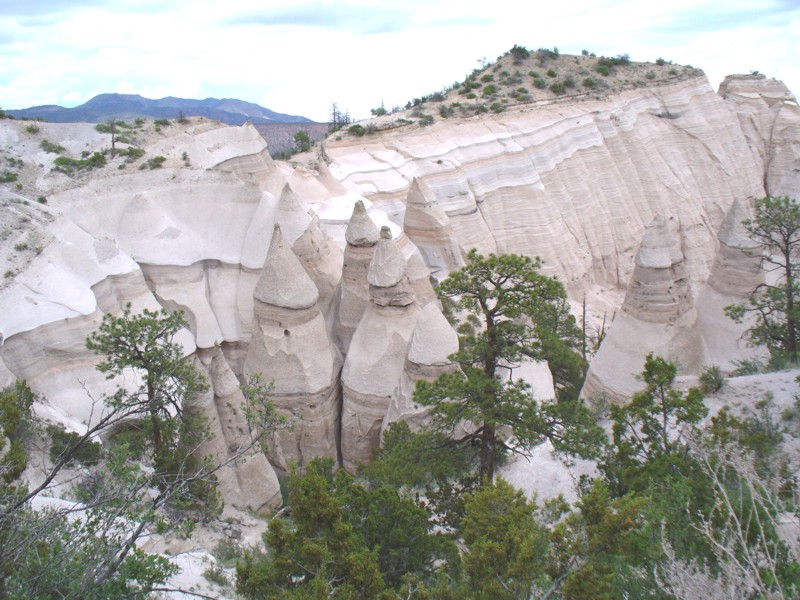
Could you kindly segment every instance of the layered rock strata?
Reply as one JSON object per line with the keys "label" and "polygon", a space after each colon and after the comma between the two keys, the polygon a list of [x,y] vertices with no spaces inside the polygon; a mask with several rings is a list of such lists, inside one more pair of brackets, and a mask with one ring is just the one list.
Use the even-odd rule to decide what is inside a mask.
{"label": "layered rock strata", "polygon": [[254,330],[243,368],[247,376],[260,374],[265,381],[275,383],[271,394],[277,408],[292,421],[293,430],[280,430],[275,436],[270,458],[277,469],[288,470],[294,462],[300,467],[315,456],[337,456],[338,439],[340,354],[330,339],[325,321],[318,304],[319,294],[316,286],[282,235],[280,227],[276,225],[264,265],[254,292]]}
{"label": "layered rock strata", "polygon": [[345,237],[347,245],[344,252],[339,304],[337,315],[335,333],[338,346],[343,353],[347,353],[353,335],[365,311],[370,299],[369,286],[367,275],[380,233],[377,227],[368,215],[363,202],[359,200],[354,205],[353,211],[346,230]]}
{"label": "layered rock strata", "polygon": [[695,366],[701,358],[700,337],[695,325],[697,317],[685,271],[683,255],[677,241],[664,218],[658,214],[646,231],[636,256],[636,267],[622,306],[599,350],[591,362],[582,393],[584,397],[603,394],[609,401],[626,402],[633,393],[641,387],[641,382],[636,377],[643,367],[644,357],[651,352],[676,362],[683,368]]}
{"label": "layered rock strata", "polygon": [[434,194],[426,182],[415,179],[409,187],[403,224],[404,231],[419,249],[428,267],[442,279],[450,272],[463,266],[464,262],[459,246],[455,242],[452,226],[446,212],[440,208]]}
{"label": "layered rock strata", "polygon": [[211,436],[204,445],[203,452],[212,455],[216,463],[225,465],[216,473],[219,483],[219,491],[227,504],[260,513],[281,505],[280,488],[276,473],[262,452],[260,445],[255,444],[244,415],[246,401],[236,377],[222,352],[218,346],[210,350],[202,351],[198,353],[205,368],[210,385],[209,391],[200,398],[195,406],[206,417]]}
{"label": "layered rock strata", "polygon": [[413,395],[417,382],[422,380],[431,381],[446,373],[455,371],[458,367],[449,357],[458,351],[459,343],[457,334],[445,317],[436,302],[430,302],[421,311],[411,336],[408,351],[398,385],[394,390],[382,423],[381,435],[390,424],[399,420],[405,420],[413,428],[417,428],[424,422],[430,408],[413,403]]}
{"label": "layered rock strata", "polygon": [[393,241],[388,227],[383,227],[367,275],[370,293],[370,301],[362,318],[353,335],[342,373],[343,399],[341,425],[343,466],[350,471],[368,460],[371,452],[380,442],[381,427],[394,391],[402,374],[408,352],[408,345],[419,315],[420,309],[416,303],[412,287],[406,272],[406,262]]}

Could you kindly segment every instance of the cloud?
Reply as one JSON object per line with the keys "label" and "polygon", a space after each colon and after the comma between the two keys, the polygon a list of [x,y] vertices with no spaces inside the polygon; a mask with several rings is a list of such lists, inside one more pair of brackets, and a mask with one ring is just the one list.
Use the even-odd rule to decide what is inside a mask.
{"label": "cloud", "polygon": [[240,13],[225,20],[226,25],[257,25],[271,27],[282,27],[289,26],[322,28],[340,31],[349,31],[364,34],[394,33],[415,26],[411,11],[401,5],[382,4],[378,6],[339,2],[335,3],[303,4],[286,7],[245,12]]}
{"label": "cloud", "polygon": [[794,0],[782,0],[777,2],[767,3],[760,3],[756,6],[752,5],[731,6],[717,4],[684,10],[677,13],[670,17],[664,25],[655,28],[661,33],[707,33],[757,25],[765,27],[780,27],[786,25],[791,19],[800,19],[800,8]]}

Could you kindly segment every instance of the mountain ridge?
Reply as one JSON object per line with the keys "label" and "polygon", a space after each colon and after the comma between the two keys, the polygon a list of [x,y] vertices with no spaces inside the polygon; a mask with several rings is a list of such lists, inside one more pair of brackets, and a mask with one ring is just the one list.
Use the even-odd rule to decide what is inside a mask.
{"label": "mountain ridge", "polygon": [[58,105],[43,105],[20,109],[4,110],[5,113],[16,118],[43,118],[50,122],[101,122],[120,118],[127,119],[140,117],[159,118],[177,118],[181,112],[186,116],[202,116],[231,125],[241,125],[247,121],[257,124],[286,123],[315,123],[310,119],[302,116],[279,113],[254,103],[232,98],[221,98],[189,99],[171,96],[158,99],[150,99],[137,94],[102,93],[76,107],[62,107]]}

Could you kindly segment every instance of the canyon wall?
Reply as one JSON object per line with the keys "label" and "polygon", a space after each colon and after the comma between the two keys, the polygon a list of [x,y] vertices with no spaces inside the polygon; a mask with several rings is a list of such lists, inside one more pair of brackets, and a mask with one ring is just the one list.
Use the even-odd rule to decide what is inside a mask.
{"label": "canyon wall", "polygon": [[[25,379],[42,398],[36,410],[78,431],[87,424],[95,400],[125,380],[105,381],[83,343],[106,313],[118,314],[129,301],[134,311],[162,306],[184,312],[189,326],[179,337],[187,356],[196,354],[213,387],[203,406],[222,442],[209,450],[223,458],[242,432],[235,382],[257,372],[274,381],[274,403],[296,426],[273,437],[268,461],[255,456],[225,476],[225,499],[258,510],[279,502],[274,467],[284,471],[315,456],[332,456],[350,469],[367,459],[389,423],[402,417],[418,423],[425,413],[411,401],[415,381],[453,369],[447,358],[455,349],[456,336],[442,315],[430,282],[461,266],[467,249],[541,256],[544,271],[564,281],[574,307],[586,300],[590,322],[617,314],[586,381],[590,391],[624,398],[648,351],[662,350],[688,370],[709,361],[729,363],[747,350],[730,346],[742,330],[712,315],[739,297],[758,276],[737,225],[755,196],[800,193],[800,113],[791,95],[778,83],[756,78],[729,80],[716,95],[703,76],[558,102],[521,105],[502,112],[463,118],[436,118],[432,126],[387,115],[373,134],[328,139],[316,170],[272,162],[265,142],[253,126],[229,127],[200,120],[146,140],[146,154],[166,157],[160,170],[136,170],[117,158],[99,172],[71,178],[49,171],[53,157],[35,154],[42,166],[36,185],[48,191],[48,244],[0,291],[1,375]],[[92,129],[41,124],[47,136],[73,144],[102,144]],[[0,139],[37,152],[20,123],[1,122]]]}

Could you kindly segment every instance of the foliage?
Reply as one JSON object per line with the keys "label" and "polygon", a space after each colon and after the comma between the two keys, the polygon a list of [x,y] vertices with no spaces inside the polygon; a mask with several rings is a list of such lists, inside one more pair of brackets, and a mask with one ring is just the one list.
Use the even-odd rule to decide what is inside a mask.
{"label": "foliage", "polygon": [[0,182],[2,182],[7,183],[16,181],[18,178],[18,174],[14,172],[7,171],[1,176],[0,177]]}
{"label": "foliage", "polygon": [[40,146],[45,152],[59,154],[63,153],[66,150],[63,146],[50,142],[46,139],[44,139],[40,142]]}
{"label": "foliage", "polygon": [[305,152],[309,150],[313,145],[313,141],[307,132],[302,129],[294,134],[293,138],[297,152]]}
{"label": "foliage", "polygon": [[370,111],[372,115],[378,117],[378,116],[382,116],[388,114],[388,113],[383,103],[382,101],[379,107],[371,109]]}
{"label": "foliage", "polygon": [[350,126],[347,131],[351,134],[359,137],[363,136],[366,132],[363,126],[359,124],[355,124]]}
{"label": "foliage", "polygon": [[47,425],[46,430],[51,442],[49,453],[52,462],[56,463],[64,456],[69,458],[64,465],[69,466],[75,463],[85,466],[90,466],[98,464],[103,456],[103,449],[100,443],[92,441],[81,443],[82,436],[75,432],[67,432],[63,426]]}
{"label": "foliage", "polygon": [[164,118],[154,119],[154,125],[157,126],[168,126],[172,123],[167,119]]}
{"label": "foliage", "polygon": [[74,159],[63,156],[58,156],[54,161],[57,171],[69,174],[76,170],[88,170],[94,168],[100,168],[106,166],[106,158],[102,153],[96,152],[87,158],[79,159]]}
{"label": "foliage", "polygon": [[469,598],[513,599],[529,597],[531,590],[549,585],[550,580],[546,573],[549,544],[549,533],[546,527],[535,519],[536,504],[527,501],[521,492],[502,479],[498,479],[494,484],[484,486],[467,495],[465,501],[465,514],[459,531],[466,547],[463,564]]}
{"label": "foliage", "polygon": [[[574,350],[579,336],[574,318],[570,315],[564,288],[557,280],[538,274],[540,261],[517,255],[481,256],[474,249],[467,255],[467,265],[444,280],[437,291],[441,299],[455,299],[455,307],[464,316],[459,327],[460,350],[450,358],[460,366],[460,371],[444,374],[434,382],[420,381],[414,394],[414,402],[432,407],[429,426],[432,431],[453,437],[451,445],[476,448],[481,480],[492,481],[498,458],[508,451],[521,451],[548,438],[560,449],[578,453],[591,452],[590,448],[599,438],[599,433],[587,411],[571,393],[579,384],[561,378],[570,373],[570,366],[583,365],[581,357]],[[528,385],[520,380],[514,381],[510,373],[525,359],[552,360],[554,380],[564,393],[560,398],[563,402],[540,405],[533,399]],[[501,431],[509,427],[511,440]],[[466,431],[458,433],[466,422]],[[582,379],[581,367],[577,378]]]}
{"label": "foliage", "polygon": [[404,499],[394,490],[385,487],[369,490],[359,485],[342,470],[333,476],[331,459],[313,459],[304,474],[292,473],[289,484],[289,504],[292,519],[277,517],[271,521],[263,540],[269,551],[248,550],[237,567],[236,588],[247,598],[323,598],[333,594],[338,598],[379,598],[391,587],[400,586],[406,574],[433,572],[435,559],[454,555],[452,545],[444,538],[430,534],[427,512],[408,499]]}
{"label": "foliage", "polygon": [[796,364],[800,358],[800,309],[798,302],[800,267],[798,256],[800,249],[800,206],[793,198],[768,196],[754,201],[754,218],[744,220],[742,224],[752,239],[760,245],[763,250],[761,257],[762,266],[770,276],[767,282],[758,285],[750,294],[746,303],[728,306],[725,310],[726,314],[738,322],[743,321],[746,315],[754,315],[756,323],[747,332],[747,337],[751,344],[765,346],[770,353],[770,367],[781,368],[787,364]]}
{"label": "foliage", "polygon": [[712,394],[721,390],[725,383],[725,379],[719,366],[717,365],[710,365],[703,370],[699,376],[700,390],[705,394]]}
{"label": "foliage", "polygon": [[683,442],[684,428],[697,423],[709,413],[703,402],[703,394],[698,388],[690,388],[685,394],[673,388],[677,365],[650,353],[646,358],[642,378],[646,386],[644,390],[635,393],[628,404],[611,406],[611,417],[613,421],[613,447],[601,467],[617,494],[632,490],[641,491],[648,482],[660,479],[667,475],[680,475],[686,463],[687,450]]}
{"label": "foliage", "polygon": [[[227,463],[216,464],[200,450],[207,436],[207,425],[192,408],[194,396],[208,387],[199,372],[183,358],[182,348],[172,337],[187,324],[178,313],[146,311],[135,316],[128,305],[120,316],[105,315],[99,330],[87,339],[87,346],[102,356],[98,368],[110,377],[135,372],[141,384],[137,389],[118,389],[115,395],[92,401],[92,421],[83,435],[68,433],[54,426],[48,428],[53,438],[51,450],[52,465],[30,491],[17,480],[27,460],[21,441],[33,437],[30,430],[36,423],[29,415],[34,395],[22,384],[0,396],[0,421],[4,428],[0,440],[11,443],[10,450],[0,448],[13,461],[3,460],[4,485],[0,488],[0,597],[106,598],[145,597],[176,570],[165,557],[145,554],[137,546],[148,532],[188,534],[195,520],[220,511],[214,473]],[[264,393],[269,389],[257,380],[246,388],[249,436],[244,435],[240,446],[228,449],[236,460],[283,422]],[[43,511],[32,511],[30,501],[48,490],[64,467],[79,461],[97,463],[72,491],[79,504],[57,503]],[[110,437],[114,441],[101,453],[93,440]]]}
{"label": "foliage", "polygon": [[513,62],[516,65],[522,64],[525,59],[529,58],[530,52],[527,48],[515,44],[509,52],[512,56]]}

